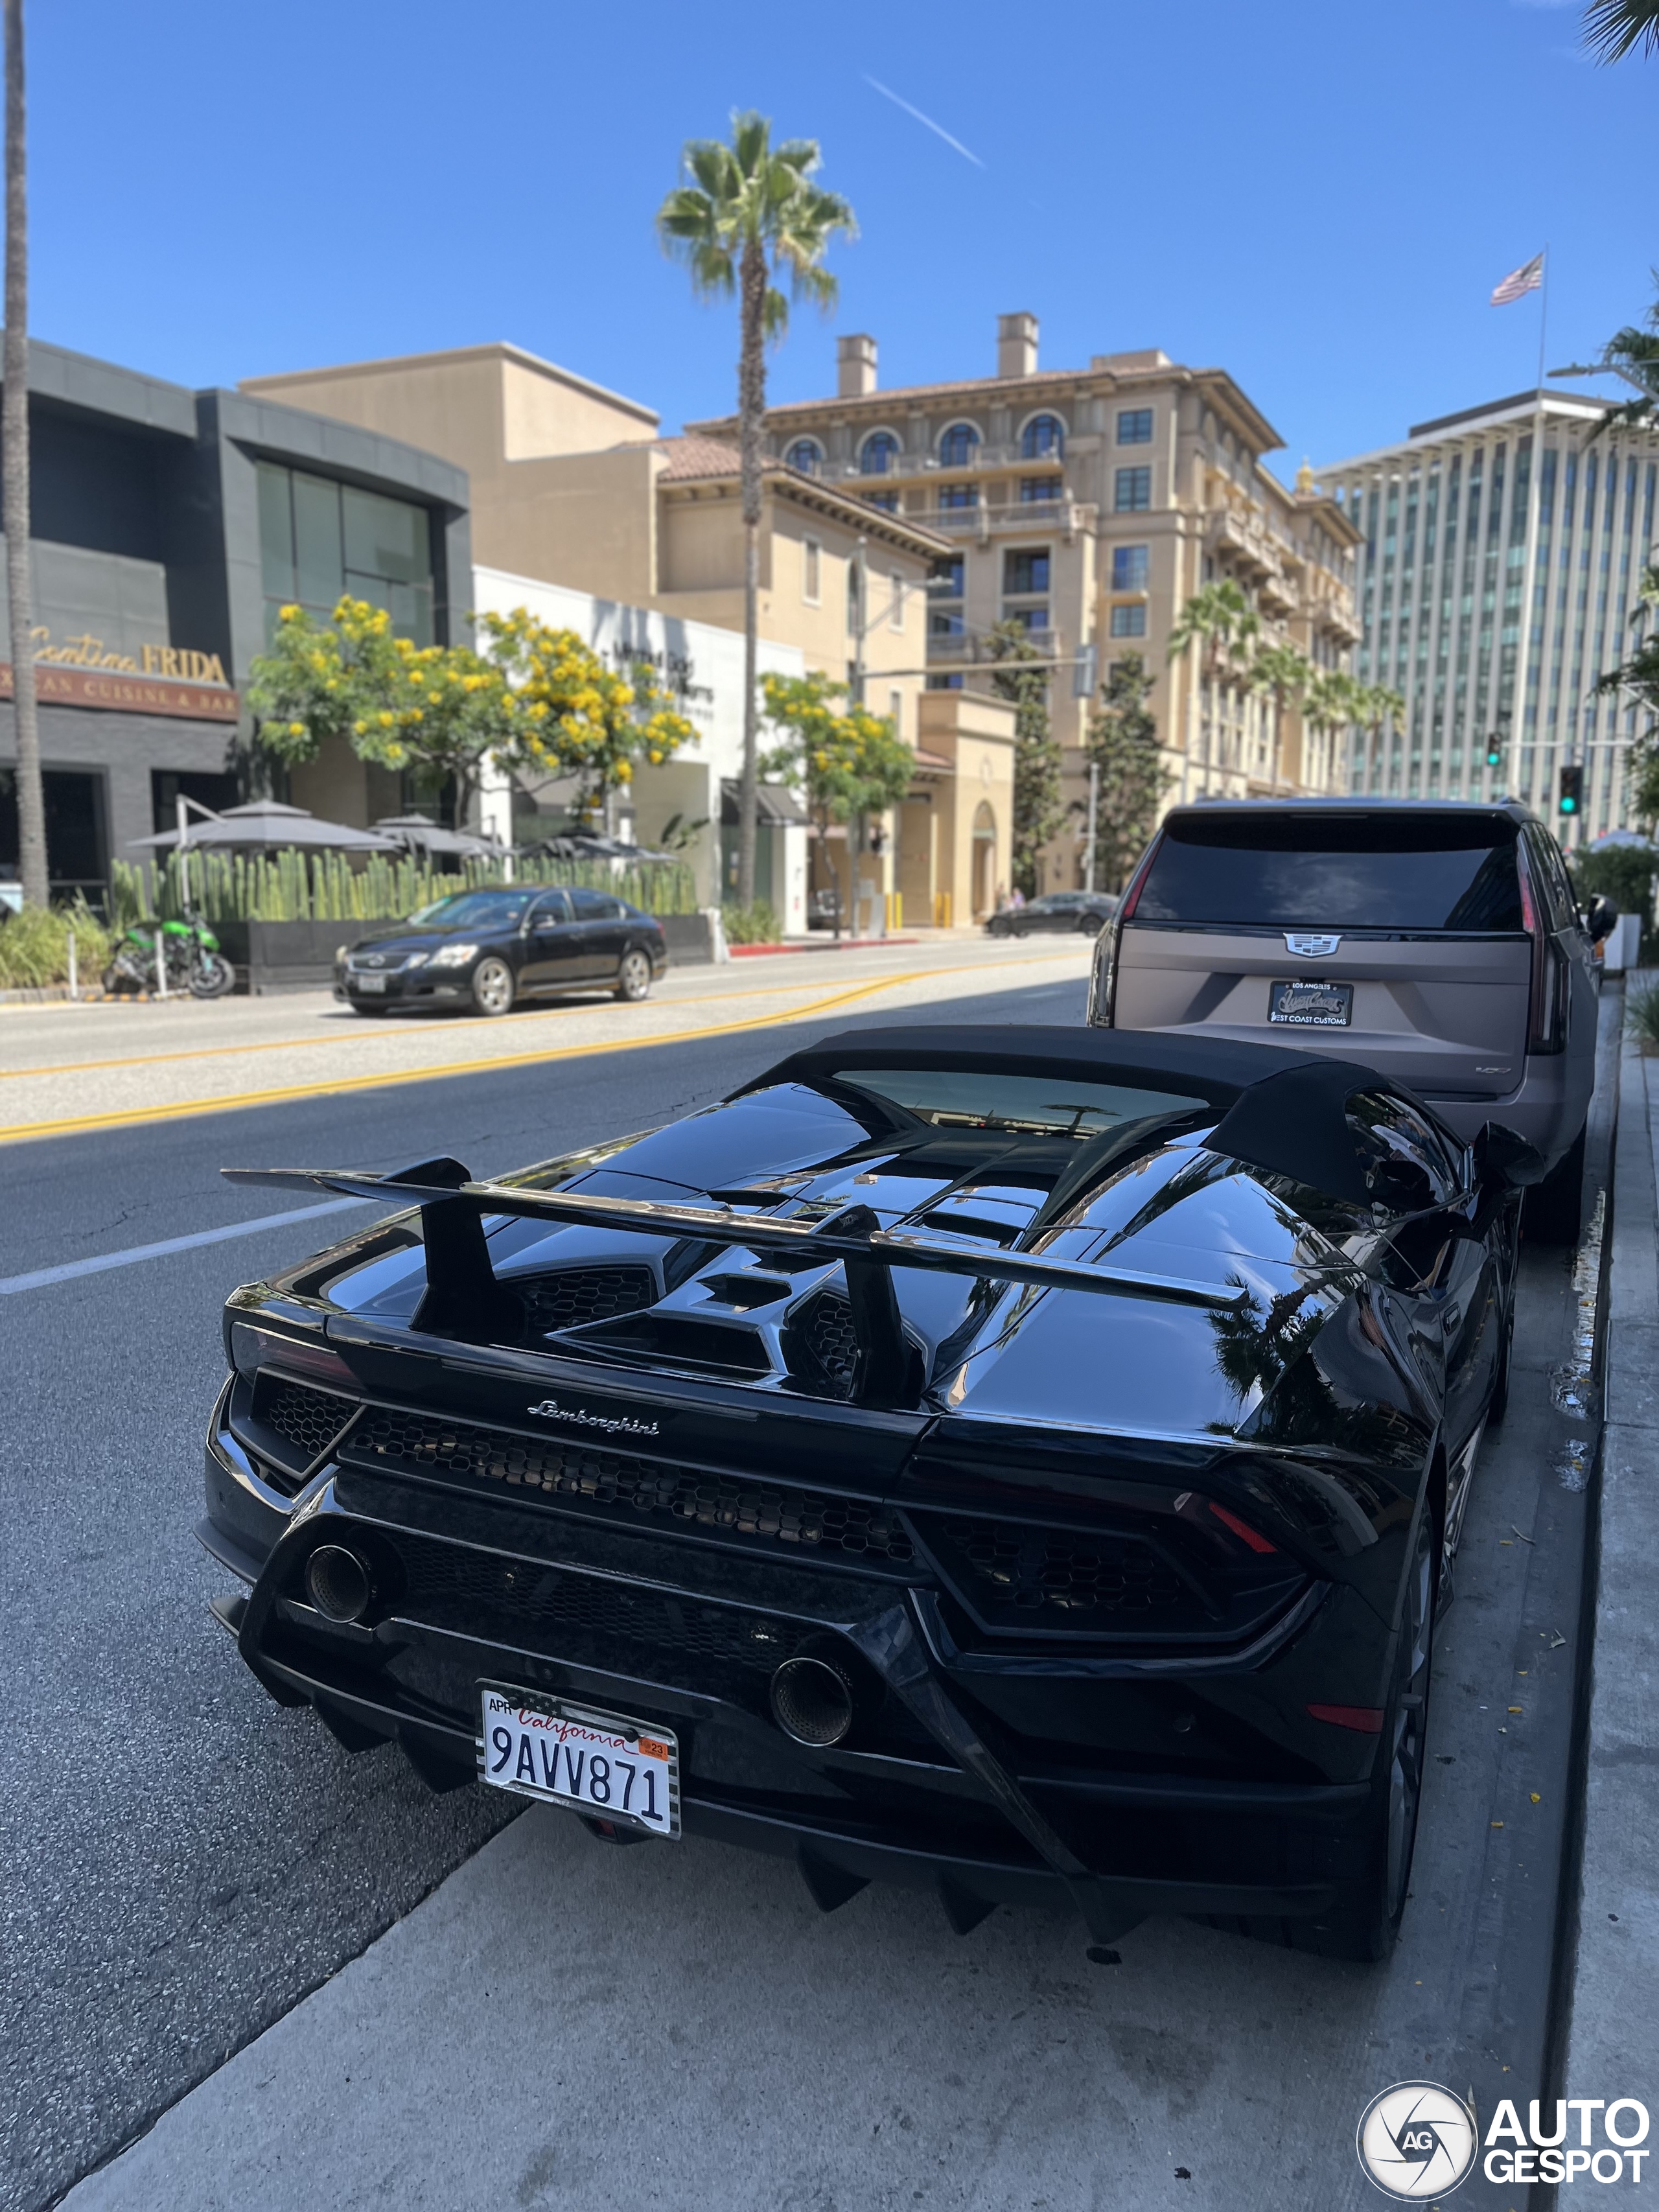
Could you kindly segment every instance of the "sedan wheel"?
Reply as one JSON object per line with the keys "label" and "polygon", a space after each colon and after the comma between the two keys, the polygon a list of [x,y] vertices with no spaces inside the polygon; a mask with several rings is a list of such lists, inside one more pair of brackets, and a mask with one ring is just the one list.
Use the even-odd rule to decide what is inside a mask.
{"label": "sedan wheel", "polygon": [[488,1017],[506,1015],[514,1004],[515,994],[514,978],[506,962],[492,957],[481,961],[472,978],[471,994],[474,1008],[479,1014]]}
{"label": "sedan wheel", "polygon": [[614,995],[619,1000],[629,1002],[641,1001],[648,996],[653,981],[651,963],[645,953],[635,948],[624,952],[619,966]]}

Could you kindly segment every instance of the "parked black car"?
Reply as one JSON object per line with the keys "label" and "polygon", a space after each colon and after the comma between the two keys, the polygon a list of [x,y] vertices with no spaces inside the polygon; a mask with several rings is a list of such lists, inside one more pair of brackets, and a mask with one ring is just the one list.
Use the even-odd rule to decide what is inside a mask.
{"label": "parked black car", "polygon": [[361,1194],[410,1207],[228,1302],[229,1376],[210,1425],[204,1544],[249,1590],[215,1604],[246,1662],[279,1703],[310,1705],[349,1749],[393,1738],[434,1786],[485,1782],[568,1807],[612,1841],[698,1832],[791,1855],[825,1910],[878,1876],[928,1887],[963,1934],[999,1901],[1070,1895],[1097,1948],[1147,1913],[1194,1914],[1333,1955],[1382,1956],[1403,1912],[1422,1784],[1431,1652],[1481,1431],[1506,1399],[1518,1184],[1542,1163],[1504,1131],[1466,1147],[1406,1091],[1360,1065],[1290,1050],[1066,1029],[946,1027],[844,1034],[799,1051],[709,1111],[486,1184],[445,1158],[392,1173],[238,1170],[233,1179]]}
{"label": "parked black car", "polygon": [[340,948],[337,959],[336,994],[364,1015],[421,1007],[465,1007],[484,1016],[505,1015],[520,999],[610,989],[622,1000],[643,1000],[667,964],[666,939],[661,922],[620,898],[597,890],[529,886],[468,890],[441,898],[399,927]]}
{"label": "parked black car", "polygon": [[1018,907],[1000,908],[988,918],[985,927],[990,934],[1017,937],[1042,933],[1079,933],[1096,937],[1116,913],[1119,902],[1113,894],[1074,890],[1043,894]]}

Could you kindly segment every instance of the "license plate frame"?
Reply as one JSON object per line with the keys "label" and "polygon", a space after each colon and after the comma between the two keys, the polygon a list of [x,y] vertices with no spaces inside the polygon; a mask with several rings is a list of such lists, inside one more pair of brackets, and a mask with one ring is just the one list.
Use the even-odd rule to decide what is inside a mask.
{"label": "license plate frame", "polygon": [[1347,1029],[1352,1026],[1354,992],[1353,983],[1332,981],[1321,978],[1276,980],[1269,984],[1267,1018],[1268,1024],[1307,1029]]}
{"label": "license plate frame", "polygon": [[[516,1685],[482,1680],[478,1685],[480,1730],[475,1742],[480,1780],[511,1794],[555,1805],[666,1842],[681,1838],[679,1749],[678,1734],[663,1727]],[[619,1800],[614,1780],[618,1765],[627,1771]],[[605,1763],[605,1774],[598,1778],[592,1763],[595,1755]],[[597,1797],[592,1791],[601,1780],[608,1794]]]}
{"label": "license plate frame", "polygon": [[387,985],[387,976],[382,972],[354,974],[350,979],[358,993],[368,994],[385,994]]}

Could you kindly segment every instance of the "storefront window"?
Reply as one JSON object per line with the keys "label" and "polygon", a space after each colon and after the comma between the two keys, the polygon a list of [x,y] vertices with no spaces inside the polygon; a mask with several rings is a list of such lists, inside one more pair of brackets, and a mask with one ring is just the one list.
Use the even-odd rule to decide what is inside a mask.
{"label": "storefront window", "polygon": [[388,610],[398,634],[424,646],[434,641],[434,584],[429,514],[424,507],[264,462],[258,469],[263,577],[268,640],[273,635],[280,607],[296,602],[319,620],[329,620],[340,597],[349,594]]}

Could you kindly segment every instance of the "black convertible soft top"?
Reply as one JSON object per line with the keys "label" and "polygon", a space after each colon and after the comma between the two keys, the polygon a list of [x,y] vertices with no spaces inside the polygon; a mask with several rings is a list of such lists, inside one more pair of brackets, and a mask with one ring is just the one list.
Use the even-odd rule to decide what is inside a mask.
{"label": "black convertible soft top", "polygon": [[1220,1117],[1209,1143],[1214,1150],[1362,1206],[1370,1199],[1367,1170],[1346,1112],[1355,1091],[1383,1092],[1405,1098],[1432,1121],[1431,1110],[1401,1086],[1361,1063],[1273,1046],[1094,1028],[1015,1024],[961,1026],[926,1024],[910,1028],[876,1027],[837,1033],[787,1057],[743,1087],[751,1092],[786,1081],[819,1084],[854,1068],[939,1069],[1123,1080],[1192,1095]]}

